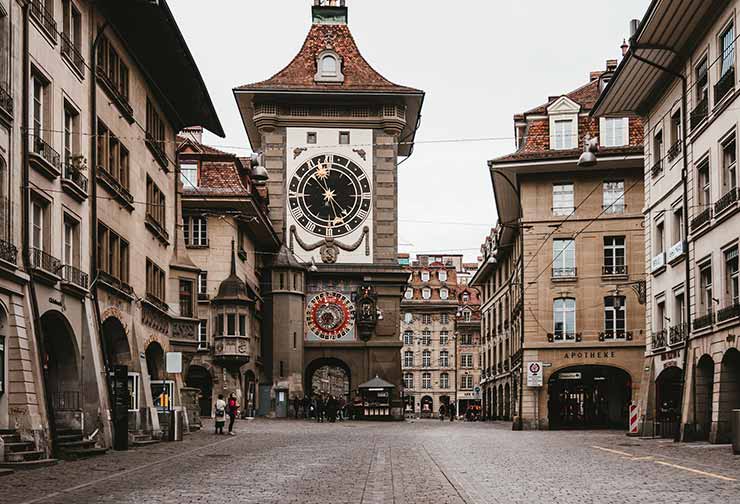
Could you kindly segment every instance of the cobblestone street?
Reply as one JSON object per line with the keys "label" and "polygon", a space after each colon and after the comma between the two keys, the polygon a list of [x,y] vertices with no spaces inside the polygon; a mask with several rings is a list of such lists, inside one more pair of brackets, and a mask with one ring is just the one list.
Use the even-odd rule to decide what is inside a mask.
{"label": "cobblestone street", "polygon": [[261,503],[514,503],[537,502],[620,503],[624,502],[663,503],[733,503],[740,494],[740,457],[732,457],[729,447],[692,444],[675,445],[671,441],[632,439],[616,432],[512,432],[503,424],[424,421],[401,424],[344,423],[320,424],[305,422],[260,420],[239,423],[237,437],[214,437],[208,430],[188,436],[183,443],[164,443],[123,453],[117,452],[86,461],[61,463],[53,467],[0,478],[0,500],[4,503],[95,503],[99,502],[152,503],[248,502]]}

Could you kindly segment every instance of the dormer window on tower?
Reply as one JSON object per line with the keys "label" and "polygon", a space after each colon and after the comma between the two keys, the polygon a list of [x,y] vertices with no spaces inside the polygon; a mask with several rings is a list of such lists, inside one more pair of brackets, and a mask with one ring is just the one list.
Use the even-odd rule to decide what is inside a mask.
{"label": "dormer window on tower", "polygon": [[344,82],[344,76],[342,72],[342,59],[334,50],[326,49],[318,54],[317,59],[317,72],[315,76],[315,81],[325,83],[340,83]]}

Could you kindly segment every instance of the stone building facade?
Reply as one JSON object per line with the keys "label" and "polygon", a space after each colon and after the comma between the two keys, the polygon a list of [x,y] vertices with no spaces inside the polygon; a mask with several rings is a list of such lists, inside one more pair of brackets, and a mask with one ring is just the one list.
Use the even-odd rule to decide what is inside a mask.
{"label": "stone building facade", "polygon": [[[738,85],[736,40],[738,1],[694,2],[680,16],[675,2],[660,1],[652,3],[611,83],[601,97],[595,111],[601,117],[635,111],[645,117],[645,263],[648,267],[646,324],[652,336],[648,341],[639,412],[641,433],[700,440],[718,443],[729,442],[731,411],[740,407],[740,344],[736,336],[740,319],[740,289],[738,285],[738,230],[740,226],[737,183]],[[679,24],[671,25],[669,42],[661,32],[674,18]],[[672,69],[677,74],[670,74],[652,65],[650,61]],[[680,76],[689,82],[685,91]],[[667,47],[656,51],[646,47]]]}
{"label": "stone building facade", "polygon": [[[642,123],[632,114],[596,121],[588,115],[618,63],[609,60],[605,71],[592,72],[587,84],[568,94],[550,97],[547,103],[514,117],[518,151],[489,162],[500,225],[484,246],[482,264],[471,284],[483,290],[484,339],[493,340],[486,349],[486,361],[495,363],[486,379],[497,385],[496,398],[492,397],[485,404],[494,417],[515,417],[516,428],[579,428],[599,426],[626,427],[629,406],[639,395],[645,337],[644,324],[644,277],[642,219]],[[577,166],[582,144],[587,136],[600,138],[598,165],[587,169]],[[523,371],[533,364],[541,372],[542,384],[525,382]]]}
{"label": "stone building facade", "polygon": [[266,280],[265,296],[271,299],[264,321],[265,331],[273,336],[269,356],[265,355],[265,371],[270,381],[260,390],[278,416],[287,415],[289,399],[312,393],[313,374],[325,367],[342,368],[352,396],[359,385],[377,375],[395,386],[392,400],[394,416],[401,416],[398,317],[406,275],[397,264],[397,158],[411,155],[424,92],[394,84],[375,71],[361,55],[347,25],[347,7],[317,3],[312,10],[312,25],[301,49],[289,65],[268,80],[235,88],[234,92],[253,150],[262,152],[268,175],[270,221],[285,247],[271,266]]}
{"label": "stone building facade", "polygon": [[481,336],[481,309],[478,289],[468,286],[466,274],[468,270],[463,264],[462,279],[459,272],[457,273],[458,284],[456,296],[458,306],[455,318],[455,337],[456,347],[455,356],[456,378],[456,391],[457,411],[459,415],[464,415],[471,406],[481,406],[482,400],[481,375],[482,365]]}
{"label": "stone building facade", "polygon": [[200,75],[166,3],[55,0],[22,2],[4,0],[0,5],[0,70],[2,74],[0,151],[5,157],[0,164],[2,180],[2,292],[3,326],[0,401],[0,428],[9,429],[47,454],[76,450],[56,440],[56,432],[77,432],[81,438],[97,431],[97,437],[79,444],[83,448],[112,445],[111,399],[107,381],[108,372],[116,363],[129,366],[129,428],[157,436],[160,432],[158,408],[178,404],[179,376],[165,376],[164,352],[178,349],[177,339],[195,338],[197,320],[181,315],[180,282],[196,281],[196,274],[176,242],[177,205],[175,151],[175,132],[191,124],[202,124],[217,134],[224,134]]}

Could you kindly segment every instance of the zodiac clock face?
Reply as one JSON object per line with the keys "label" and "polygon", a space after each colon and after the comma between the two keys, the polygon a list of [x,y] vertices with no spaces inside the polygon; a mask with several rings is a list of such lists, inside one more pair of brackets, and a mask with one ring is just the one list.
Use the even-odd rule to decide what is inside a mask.
{"label": "zodiac clock face", "polygon": [[372,200],[371,185],[364,170],[354,162],[340,155],[334,154],[323,154],[310,158],[296,170],[288,185],[288,208],[297,223],[305,230],[315,235],[325,237],[340,237],[348,235],[362,226],[371,211]]}
{"label": "zodiac clock face", "polygon": [[351,300],[346,296],[337,292],[324,292],[317,295],[310,300],[306,310],[306,319],[308,328],[318,339],[330,341],[341,339],[348,335],[354,329],[355,315],[355,309]]}

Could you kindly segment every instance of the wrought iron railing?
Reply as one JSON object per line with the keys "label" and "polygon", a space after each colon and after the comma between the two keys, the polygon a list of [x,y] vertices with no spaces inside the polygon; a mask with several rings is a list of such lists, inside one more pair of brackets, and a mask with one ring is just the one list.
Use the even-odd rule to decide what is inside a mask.
{"label": "wrought iron railing", "polygon": [[0,259],[8,262],[13,264],[17,264],[17,257],[18,251],[17,247],[8,241],[0,239]]}
{"label": "wrought iron railing", "polygon": [[655,177],[661,173],[663,169],[663,164],[662,159],[658,159],[653,165],[651,168],[651,173],[653,177]]}
{"label": "wrought iron railing", "polygon": [[698,102],[696,106],[692,111],[690,115],[690,120],[691,128],[694,129],[705,120],[708,116],[708,96],[705,96],[702,100]]}
{"label": "wrought iron railing", "polygon": [[72,40],[66,34],[62,34],[61,37],[62,44],[61,49],[62,54],[66,56],[70,60],[77,71],[84,76],[85,70],[85,61],[81,53]]}
{"label": "wrought iron railing", "polygon": [[666,339],[666,331],[665,329],[652,333],[652,349],[655,350],[661,349],[666,347],[667,340]]}
{"label": "wrought iron railing", "polygon": [[125,187],[107,171],[104,167],[100,166],[97,172],[98,174],[98,178],[105,183],[118,195],[124,200],[130,204],[133,204],[134,200],[133,195],[129,192],[127,188]]}
{"label": "wrought iron railing", "polygon": [[628,269],[627,265],[606,265],[602,267],[602,276],[626,275],[628,274]]}
{"label": "wrought iron railing", "polygon": [[38,155],[59,171],[61,171],[61,155],[54,149],[39,135],[31,135],[31,144],[32,152]]}
{"label": "wrought iron railing", "polygon": [[677,325],[670,327],[669,332],[669,345],[675,345],[682,342],[686,340],[687,335],[688,331],[688,324],[682,323]]}
{"label": "wrought iron railing", "polygon": [[97,67],[97,75],[103,84],[105,89],[112,95],[112,98],[116,104],[121,110],[123,114],[129,117],[133,115],[133,109],[129,102],[128,96],[126,94],[126,90],[120,86],[125,86],[125,83],[119,84],[114,83],[102,67]]}
{"label": "wrought iron railing", "polygon": [[62,277],[65,282],[71,283],[76,285],[84,289],[88,289],[88,283],[89,281],[88,274],[83,272],[77,268],[71,265],[64,265],[62,269]]}
{"label": "wrought iron railing", "polygon": [[710,310],[707,314],[694,318],[693,323],[693,329],[697,330],[709,327],[714,323],[714,312]]}
{"label": "wrought iron railing", "polygon": [[69,162],[65,164],[64,174],[63,175],[65,179],[71,181],[80,188],[83,192],[87,193],[88,189],[88,181],[87,177],[83,175],[80,169],[76,167]]}
{"label": "wrought iron railing", "polygon": [[146,144],[154,156],[157,162],[165,167],[168,165],[168,159],[164,147],[164,141],[155,139],[150,133],[146,133]]}
{"label": "wrought iron railing", "polygon": [[734,67],[728,70],[719,80],[714,87],[714,104],[720,103],[723,98],[734,88],[735,82],[735,72]]}
{"label": "wrought iron railing", "polygon": [[727,192],[716,202],[714,207],[715,215],[719,214],[728,208],[734,203],[738,200],[738,193],[737,188],[732,188]]}
{"label": "wrought iron railing", "polygon": [[697,215],[691,222],[691,227],[692,231],[694,231],[709,223],[711,219],[712,215],[712,210],[710,206]]}
{"label": "wrought iron railing", "polygon": [[31,262],[33,267],[55,275],[59,274],[62,267],[61,261],[55,257],[40,249],[36,248],[30,248],[31,256]]}
{"label": "wrought iron railing", "polygon": [[9,115],[13,115],[14,105],[12,96],[8,90],[8,84],[3,82],[0,86],[0,105]]}
{"label": "wrought iron railing", "polygon": [[740,316],[740,303],[733,302],[733,304],[717,311],[717,322],[721,322]]}
{"label": "wrought iron railing", "polygon": [[670,148],[667,153],[667,158],[670,162],[674,159],[681,153],[682,149],[682,142],[681,140],[677,140]]}
{"label": "wrought iron railing", "polygon": [[552,269],[552,278],[573,278],[577,276],[577,268],[573,267],[572,268],[560,267],[556,267]]}
{"label": "wrought iron railing", "polygon": [[56,42],[57,38],[57,24],[53,16],[53,12],[47,11],[45,0],[32,0],[30,4],[30,12],[33,17],[35,17],[50,37]]}

